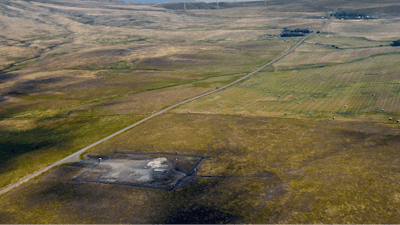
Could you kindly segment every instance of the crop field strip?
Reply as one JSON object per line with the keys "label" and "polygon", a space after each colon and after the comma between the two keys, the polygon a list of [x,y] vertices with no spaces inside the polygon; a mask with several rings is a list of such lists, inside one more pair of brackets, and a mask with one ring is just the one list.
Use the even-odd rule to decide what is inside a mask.
{"label": "crop field strip", "polygon": [[[194,112],[231,113],[244,113],[266,115],[300,114],[314,116],[319,114],[323,116],[380,114],[379,115],[397,116],[400,112],[398,100],[399,78],[395,76],[398,68],[398,54],[391,55],[378,55],[357,60],[347,63],[321,68],[306,69],[270,72],[261,72],[252,76],[252,78],[232,87],[228,90],[196,101],[199,105],[192,103],[179,107],[186,107]],[[211,100],[214,98],[219,100]],[[385,109],[383,113],[381,109]]]}

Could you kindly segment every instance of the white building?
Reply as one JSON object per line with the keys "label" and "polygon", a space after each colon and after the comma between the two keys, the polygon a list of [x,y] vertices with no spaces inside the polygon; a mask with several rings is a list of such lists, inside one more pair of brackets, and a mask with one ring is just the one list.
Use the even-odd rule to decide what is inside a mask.
{"label": "white building", "polygon": [[152,161],[148,162],[147,166],[148,166],[154,169],[155,172],[156,170],[156,169],[164,167],[167,167],[167,165],[162,164],[168,160],[164,157],[161,158],[157,158]]}

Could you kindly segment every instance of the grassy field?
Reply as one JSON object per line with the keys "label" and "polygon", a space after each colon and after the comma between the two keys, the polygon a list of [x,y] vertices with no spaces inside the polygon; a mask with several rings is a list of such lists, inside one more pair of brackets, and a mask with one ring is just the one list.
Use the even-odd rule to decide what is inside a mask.
{"label": "grassy field", "polygon": [[189,110],[195,113],[234,114],[261,115],[267,116],[320,118],[325,119],[334,117],[342,119],[367,119],[387,120],[392,117],[392,121],[396,122],[400,117],[399,98],[400,84],[399,64],[400,56],[397,47],[387,47],[383,49],[379,47],[362,50],[358,49],[354,50],[324,49],[326,47],[317,47],[321,51],[315,51],[307,43],[280,61],[258,73],[247,80],[228,89],[178,107],[175,111],[185,113]]}
{"label": "grassy field", "polygon": [[[6,215],[4,222],[13,223],[35,222],[40,223],[191,223],[196,221],[206,223],[372,223],[380,222],[392,223],[398,220],[399,196],[400,190],[398,186],[398,160],[399,132],[396,125],[365,122],[302,120],[245,116],[189,114],[165,114],[135,128],[115,138],[92,150],[90,154],[100,156],[116,151],[151,151],[192,153],[208,155],[207,142],[210,146],[211,163],[207,160],[191,186],[172,193],[124,186],[74,182],[68,181],[79,173],[82,169],[65,166],[57,168],[9,193],[0,197],[0,215]],[[237,178],[213,178],[200,176],[240,176]]]}
{"label": "grassy field", "polygon": [[366,1],[324,0],[298,4],[229,8],[219,10],[199,8],[185,11],[170,5],[118,4],[76,0],[34,1],[7,1],[0,4],[0,189],[116,131],[166,107],[230,83],[261,66],[287,50],[298,41],[299,37],[278,37],[281,30],[310,27],[312,31],[324,24],[334,8],[371,13],[379,19],[360,21],[336,20],[321,32],[310,37],[293,52],[250,78],[227,89],[186,104],[136,127],[90,150],[88,156],[104,156],[115,151],[159,151],[210,155],[190,185],[174,192],[167,192],[116,185],[70,182],[82,170],[69,164],[60,166],[0,196],[0,223],[298,223],[394,223],[399,220],[400,192],[398,185],[398,165],[400,102],[399,48],[388,46],[400,36],[398,26],[398,0]]}
{"label": "grassy field", "polygon": [[[115,5],[91,2],[73,1],[56,3],[16,1],[1,5],[1,33],[0,42],[2,71],[0,77],[0,130],[2,167],[0,187],[4,187],[62,158],[71,153],[144,117],[183,100],[227,84],[271,60],[291,47],[299,38],[275,38],[265,35],[279,33],[283,28],[274,25],[287,15],[272,14],[266,17],[265,9],[257,9],[257,13],[253,15],[253,9],[228,9],[222,12],[197,10],[185,13],[162,9],[149,5],[127,5],[127,10],[114,9]],[[321,25],[323,21],[307,18],[307,14],[297,13],[293,18],[298,18],[297,22],[287,21],[288,25]],[[130,14],[131,9],[142,13],[137,15]],[[267,21],[271,24],[267,26],[258,24]],[[102,7],[109,7],[105,13]],[[106,16],[109,12],[116,16]]]}
{"label": "grassy field", "polygon": [[399,21],[399,17],[387,19],[378,19],[370,21],[358,21],[354,20],[350,21],[338,21],[328,28],[323,30],[325,32],[331,32],[337,35],[351,37],[362,37],[374,40],[380,40],[384,41],[398,38],[400,36],[399,27],[400,29]]}

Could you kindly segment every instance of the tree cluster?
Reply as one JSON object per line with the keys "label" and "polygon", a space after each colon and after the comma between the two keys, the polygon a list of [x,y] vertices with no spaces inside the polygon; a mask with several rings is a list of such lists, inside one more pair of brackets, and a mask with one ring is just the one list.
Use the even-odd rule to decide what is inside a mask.
{"label": "tree cluster", "polygon": [[281,37],[290,37],[299,36],[303,36],[308,33],[310,33],[313,32],[308,29],[300,29],[298,28],[294,30],[290,30],[286,28],[285,27],[283,33],[282,31]]}
{"label": "tree cluster", "polygon": [[396,41],[392,41],[394,42],[390,45],[392,46],[400,46],[400,39]]}
{"label": "tree cluster", "polygon": [[342,18],[346,20],[349,19],[373,19],[368,17],[366,17],[368,16],[362,13],[351,12],[347,13],[349,12],[338,12],[334,14],[335,18],[339,19],[343,19]]}

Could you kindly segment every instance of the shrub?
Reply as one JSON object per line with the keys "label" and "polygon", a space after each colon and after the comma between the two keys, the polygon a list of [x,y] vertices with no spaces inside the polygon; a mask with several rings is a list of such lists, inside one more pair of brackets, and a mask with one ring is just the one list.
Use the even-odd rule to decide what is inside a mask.
{"label": "shrub", "polygon": [[286,28],[284,28],[284,30],[281,35],[281,37],[288,37],[299,36],[303,36],[308,33],[310,33],[312,32],[308,29],[300,29],[298,28],[294,30],[290,30]]}
{"label": "shrub", "polygon": [[396,41],[392,41],[394,42],[390,45],[392,46],[400,46],[400,39]]}

